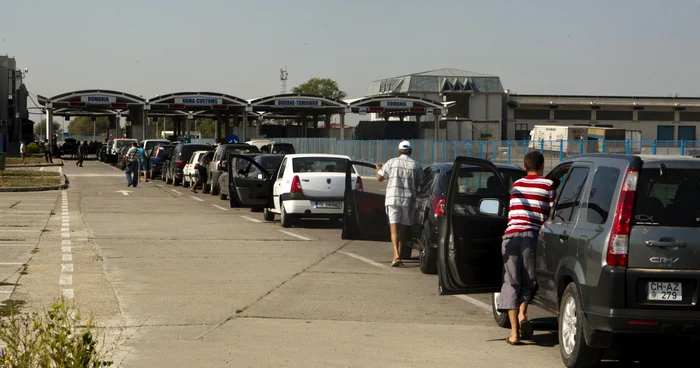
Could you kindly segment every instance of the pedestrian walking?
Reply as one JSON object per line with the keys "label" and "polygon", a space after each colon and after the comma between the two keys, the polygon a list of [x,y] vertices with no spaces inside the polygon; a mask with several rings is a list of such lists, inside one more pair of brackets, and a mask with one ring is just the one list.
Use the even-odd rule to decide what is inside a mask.
{"label": "pedestrian walking", "polygon": [[78,161],[76,162],[76,166],[83,167],[83,162],[86,157],[88,153],[88,148],[87,141],[85,141],[81,144],[79,144],[77,149],[78,151]]}
{"label": "pedestrian walking", "polygon": [[147,164],[148,166],[148,161],[146,153],[145,148],[141,147],[138,147],[138,149],[140,157],[140,169],[141,171],[144,175],[144,181],[148,183],[148,171]]}
{"label": "pedestrian walking", "polygon": [[133,186],[134,188],[137,187],[139,178],[139,170],[141,158],[136,142],[133,142],[130,147],[126,154],[127,158],[127,165],[125,169],[128,187]]}
{"label": "pedestrian walking", "polygon": [[388,160],[384,165],[376,164],[376,177],[379,182],[387,180],[385,207],[390,226],[391,238],[394,253],[391,265],[393,267],[399,267],[403,264],[401,258],[401,249],[405,242],[406,227],[413,225],[413,207],[416,202],[417,190],[423,180],[424,174],[421,165],[410,157],[412,153],[412,147],[410,141],[403,141],[398,145],[399,156]]}
{"label": "pedestrian walking", "polygon": [[203,155],[197,165],[198,172],[195,180],[192,184],[190,189],[193,193],[197,193],[196,189],[198,185],[202,184],[202,194],[209,194],[207,183],[207,169],[213,158],[214,152],[210,151]]}
{"label": "pedestrian walking", "polygon": [[52,160],[50,150],[51,149],[49,143],[45,140],[47,139],[44,139],[40,140],[39,144],[41,151],[44,155],[45,159],[47,163],[53,163]]}
{"label": "pedestrian walking", "polygon": [[527,317],[527,309],[537,291],[536,272],[536,258],[537,236],[541,227],[547,219],[554,202],[556,193],[552,181],[542,177],[545,164],[544,157],[540,151],[531,151],[524,157],[524,165],[527,172],[526,176],[514,182],[510,194],[508,221],[502,242],[502,252],[504,264],[504,273],[503,284],[497,306],[498,310],[508,314],[511,326],[511,334],[505,341],[511,345],[521,345],[521,339],[530,339],[533,334],[533,328]]}
{"label": "pedestrian walking", "polygon": [[20,143],[20,163],[21,165],[25,165],[25,157],[27,152],[27,148],[24,140],[21,140]]}

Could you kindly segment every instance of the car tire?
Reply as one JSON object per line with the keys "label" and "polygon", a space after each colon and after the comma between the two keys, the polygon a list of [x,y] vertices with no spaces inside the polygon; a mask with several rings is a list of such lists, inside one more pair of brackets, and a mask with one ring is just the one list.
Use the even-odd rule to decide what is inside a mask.
{"label": "car tire", "polygon": [[419,242],[419,261],[420,269],[423,274],[437,274],[437,260],[436,249],[434,249],[430,246],[427,232],[426,229],[430,227],[424,226],[423,231],[422,230]]}
{"label": "car tire", "polygon": [[275,213],[271,212],[269,208],[265,208],[263,211],[263,214],[264,220],[269,222],[274,221],[275,217]]}
{"label": "car tire", "polygon": [[215,195],[221,194],[220,193],[220,191],[218,187],[218,183],[211,182],[210,194]]}
{"label": "car tire", "polygon": [[280,214],[281,226],[285,228],[288,228],[292,226],[292,217],[288,214],[286,213],[285,208],[282,202],[280,202]]}
{"label": "car tire", "polygon": [[510,321],[509,317],[507,313],[500,312],[497,308],[498,300],[500,296],[500,293],[493,293],[491,298],[492,310],[493,316],[496,323],[499,327],[506,328],[511,328]]}
{"label": "car tire", "polygon": [[583,328],[584,318],[582,310],[582,306],[577,285],[572,282],[566,288],[563,293],[559,307],[560,311],[559,316],[559,343],[561,356],[566,367],[571,368],[584,368],[596,366],[600,361],[602,357],[602,349],[588,346],[585,340]]}

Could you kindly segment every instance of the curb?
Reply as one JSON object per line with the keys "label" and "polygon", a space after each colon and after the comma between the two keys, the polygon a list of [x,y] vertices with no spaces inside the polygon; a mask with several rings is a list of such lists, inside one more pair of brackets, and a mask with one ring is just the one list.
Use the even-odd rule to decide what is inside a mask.
{"label": "curb", "polygon": [[66,190],[69,186],[69,181],[65,174],[62,174],[62,184],[54,186],[34,187],[27,187],[5,188],[0,188],[0,193],[7,192],[34,192],[43,191],[62,190]]}
{"label": "curb", "polygon": [[14,165],[14,164],[4,166],[7,168],[22,168],[43,167],[53,167],[64,166],[63,162],[59,163],[55,163],[51,164],[52,163],[44,164],[40,164]]}

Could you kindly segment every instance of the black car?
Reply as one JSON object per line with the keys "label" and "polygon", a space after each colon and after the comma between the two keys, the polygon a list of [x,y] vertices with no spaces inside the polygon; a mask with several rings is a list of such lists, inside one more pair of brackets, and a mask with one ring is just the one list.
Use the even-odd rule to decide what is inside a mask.
{"label": "black car", "polygon": [[[419,252],[420,269],[425,274],[436,274],[437,268],[438,220],[445,216],[446,196],[450,176],[452,173],[453,163],[437,163],[424,168],[425,181],[418,191],[417,202],[417,223],[412,232],[411,237],[414,241],[407,243]],[[498,191],[499,179],[489,172],[483,172],[478,166],[470,167],[463,164],[459,174],[461,184],[465,191],[488,193]],[[501,164],[495,164],[509,189],[516,180],[526,176],[526,171],[516,166]],[[409,254],[404,254],[402,258],[409,258],[411,249],[403,251]]]}
{"label": "black car", "polygon": [[165,169],[165,180],[167,184],[181,185],[183,178],[183,169],[195,151],[201,151],[199,150],[207,151],[212,149],[212,146],[207,144],[187,143],[180,143],[174,148],[169,160],[168,165]]}
{"label": "black car", "polygon": [[160,145],[155,147],[151,152],[148,159],[149,165],[149,174],[150,178],[155,178],[158,176],[162,175],[162,171],[163,165],[167,162],[175,147],[174,145],[164,145]]}
{"label": "black car", "polygon": [[[259,168],[248,161],[241,160],[237,160],[231,167],[237,171],[230,174],[237,176],[262,178],[263,174]],[[257,155],[253,160],[268,172],[273,173],[277,172],[284,156],[285,155],[271,154],[267,155]],[[229,183],[229,176],[226,172],[219,177],[220,194],[222,201],[228,198],[230,192]],[[221,164],[226,168],[228,168],[228,159]],[[258,210],[256,207],[252,210]]]}

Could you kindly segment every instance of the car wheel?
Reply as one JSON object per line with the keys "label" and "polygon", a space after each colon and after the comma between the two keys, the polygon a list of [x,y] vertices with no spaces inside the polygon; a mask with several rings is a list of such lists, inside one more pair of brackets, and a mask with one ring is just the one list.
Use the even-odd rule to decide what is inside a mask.
{"label": "car wheel", "polygon": [[189,188],[189,183],[191,183],[183,178],[182,182],[182,186],[185,188]]}
{"label": "car wheel", "polygon": [[183,180],[184,179],[177,179],[177,178],[174,174],[173,177],[173,185],[175,186],[179,186]]}
{"label": "car wheel", "polygon": [[288,228],[292,226],[292,220],[291,216],[286,213],[285,208],[282,202],[280,202],[280,214],[281,226],[285,228]]}
{"label": "car wheel", "polygon": [[210,193],[213,195],[217,195],[221,192],[220,191],[218,187],[218,183],[216,183],[212,182],[211,187]]}
{"label": "car wheel", "polygon": [[500,293],[493,293],[491,300],[492,300],[492,312],[496,323],[499,327],[506,328],[511,328],[509,317],[507,313],[503,313],[498,310],[497,307],[500,296]]}
{"label": "car wheel", "polygon": [[602,349],[592,347],[588,346],[585,340],[583,329],[584,318],[578,289],[575,283],[570,283],[565,289],[560,303],[559,324],[559,343],[561,356],[566,367],[571,368],[577,368],[592,367],[596,365],[600,362],[602,355]]}
{"label": "car wheel", "polygon": [[421,272],[425,274],[437,274],[437,266],[436,249],[433,249],[430,245],[428,236],[425,225],[420,237],[419,246],[420,244],[419,253],[419,261]]}
{"label": "car wheel", "polygon": [[267,208],[266,207],[263,211],[263,216],[265,221],[274,221],[275,217],[275,214]]}

